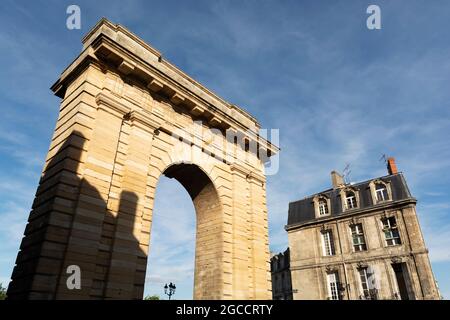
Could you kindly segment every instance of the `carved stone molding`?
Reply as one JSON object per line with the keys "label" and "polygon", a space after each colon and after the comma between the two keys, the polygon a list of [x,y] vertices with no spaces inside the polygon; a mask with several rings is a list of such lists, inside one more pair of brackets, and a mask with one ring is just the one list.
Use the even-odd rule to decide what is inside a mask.
{"label": "carved stone molding", "polygon": [[396,212],[395,210],[387,211],[389,210],[384,210],[380,217],[381,217],[382,220],[384,220],[391,217],[395,217],[396,216]]}
{"label": "carved stone molding", "polygon": [[338,270],[339,270],[337,265],[326,265],[325,268],[326,273],[329,273],[338,272]]}
{"label": "carved stone molding", "polygon": [[320,232],[323,233],[327,232],[331,230],[331,227],[330,226],[326,224],[322,224],[320,228]]}
{"label": "carved stone molding", "polygon": [[136,110],[132,110],[129,114],[128,118],[131,122],[132,125],[136,125],[145,130],[153,133],[157,129],[159,128],[159,124],[153,120],[147,115],[143,112]]}
{"label": "carved stone molding", "polygon": [[111,112],[118,116],[118,117],[122,117],[130,112],[131,109],[125,105],[120,102],[101,92],[96,96],[96,101],[98,108],[98,109],[102,109],[106,111]]}
{"label": "carved stone molding", "polygon": [[391,258],[391,262],[394,264],[402,263],[406,261],[406,257],[398,256],[393,257]]}
{"label": "carved stone molding", "polygon": [[359,223],[359,219],[354,216],[353,216],[349,222],[348,223],[349,226],[351,227],[357,225]]}
{"label": "carved stone molding", "polygon": [[367,262],[362,261],[358,261],[360,262],[357,262],[357,269],[363,269],[368,267],[368,266]]}
{"label": "carved stone molding", "polygon": [[264,176],[253,171],[247,175],[247,180],[250,182],[254,182],[263,186],[265,182],[265,178]]}

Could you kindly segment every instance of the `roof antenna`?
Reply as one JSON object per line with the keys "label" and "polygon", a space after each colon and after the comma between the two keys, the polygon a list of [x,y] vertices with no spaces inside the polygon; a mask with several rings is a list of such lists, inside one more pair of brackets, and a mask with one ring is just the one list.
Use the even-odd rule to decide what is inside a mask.
{"label": "roof antenna", "polygon": [[387,163],[387,158],[386,154],[382,154],[382,155],[379,160],[380,161],[384,160],[385,163]]}
{"label": "roof antenna", "polygon": [[347,184],[351,183],[350,182],[350,172],[351,174],[350,165],[352,164],[348,163],[347,163],[343,171],[344,182]]}

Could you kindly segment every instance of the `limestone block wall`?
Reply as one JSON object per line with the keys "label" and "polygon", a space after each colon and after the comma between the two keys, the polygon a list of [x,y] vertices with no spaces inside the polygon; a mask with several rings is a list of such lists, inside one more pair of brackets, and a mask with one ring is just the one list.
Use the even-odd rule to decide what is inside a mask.
{"label": "limestone block wall", "polygon": [[[387,211],[372,212],[314,223],[292,230],[288,231],[291,261],[292,282],[294,293],[294,299],[325,299],[329,297],[326,275],[331,270],[338,272],[340,282],[347,284],[343,294],[343,299],[361,299],[362,289],[358,271],[361,266],[370,266],[370,270],[374,272],[375,285],[378,290],[378,299],[394,299],[400,294],[392,263],[404,263],[408,277],[406,285],[410,299],[439,299],[439,294],[429,260],[428,255],[418,221],[414,205],[406,205]],[[398,225],[401,241],[401,245],[390,247],[386,245],[381,222],[386,215],[395,217]],[[361,223],[363,227],[367,251],[354,252],[350,227],[351,223]],[[324,228],[332,231],[336,255],[324,257],[322,245],[321,233]]]}
{"label": "limestone block wall", "polygon": [[432,269],[427,250],[416,211],[416,206],[409,206],[402,209],[402,220],[405,227],[405,233],[408,238],[408,242],[411,250],[415,252],[413,256],[413,267],[417,270],[417,274],[415,275],[415,280],[421,292],[422,299],[439,299],[440,295]]}

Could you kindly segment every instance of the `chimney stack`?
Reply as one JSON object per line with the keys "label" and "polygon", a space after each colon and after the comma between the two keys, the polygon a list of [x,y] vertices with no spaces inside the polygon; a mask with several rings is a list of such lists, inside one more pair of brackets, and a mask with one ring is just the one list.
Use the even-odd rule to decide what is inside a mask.
{"label": "chimney stack", "polygon": [[331,178],[333,189],[335,189],[345,184],[343,176],[338,173],[338,172],[333,170],[331,173]]}
{"label": "chimney stack", "polygon": [[390,156],[387,160],[387,167],[389,175],[393,175],[398,173],[397,167],[395,162],[395,158],[391,157]]}

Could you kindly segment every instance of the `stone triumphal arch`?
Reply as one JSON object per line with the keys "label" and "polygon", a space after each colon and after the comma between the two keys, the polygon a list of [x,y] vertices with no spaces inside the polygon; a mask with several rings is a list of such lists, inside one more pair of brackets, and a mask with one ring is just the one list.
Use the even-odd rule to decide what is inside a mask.
{"label": "stone triumphal arch", "polygon": [[[196,212],[196,246],[194,299],[271,299],[270,283],[267,211],[266,207],[264,163],[278,149],[259,135],[259,123],[238,107],[224,101],[161,57],[160,53],[123,27],[103,19],[83,38],[83,51],[62,74],[51,90],[62,100],[56,126],[8,290],[9,299],[142,299],[152,220],[152,210],[156,185],[161,174],[177,179],[191,195]],[[76,268],[81,272],[80,288],[69,285]]]}

